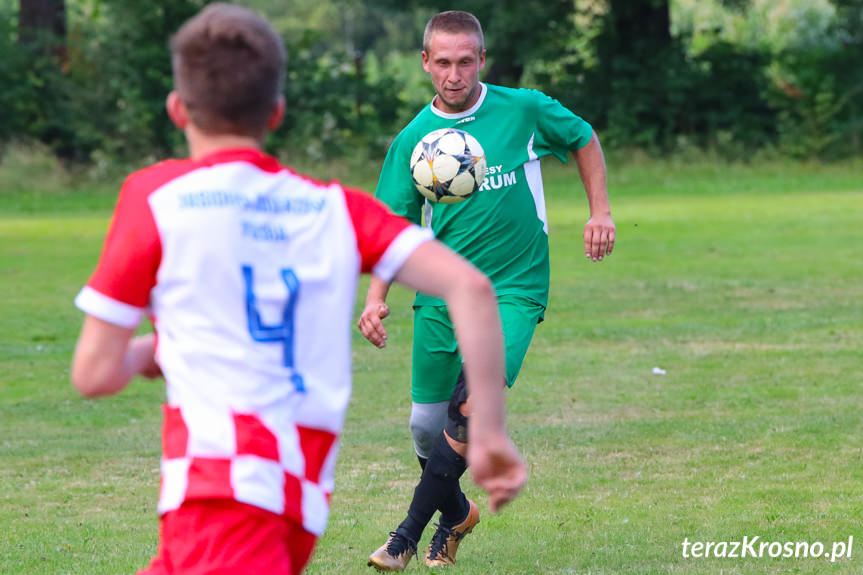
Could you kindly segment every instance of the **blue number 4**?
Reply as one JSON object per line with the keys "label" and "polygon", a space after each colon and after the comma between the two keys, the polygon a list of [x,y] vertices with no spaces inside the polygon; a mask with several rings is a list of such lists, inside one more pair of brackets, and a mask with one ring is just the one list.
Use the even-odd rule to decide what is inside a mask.
{"label": "blue number 4", "polygon": [[[262,321],[257,306],[253,283],[253,268],[245,264],[242,269],[246,290],[246,304],[249,332],[254,340],[260,342],[283,342],[283,365],[293,371],[294,367],[294,324],[295,308],[300,285],[298,279],[291,269],[281,269],[281,276],[287,288],[287,297],[283,310],[281,324],[273,325],[265,325]],[[291,382],[300,393],[305,391],[303,377],[294,371],[291,376]]]}

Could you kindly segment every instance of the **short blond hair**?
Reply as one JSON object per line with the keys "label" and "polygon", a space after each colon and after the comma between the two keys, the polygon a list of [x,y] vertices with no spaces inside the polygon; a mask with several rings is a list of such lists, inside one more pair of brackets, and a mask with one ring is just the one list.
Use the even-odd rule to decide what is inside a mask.
{"label": "short blond hair", "polygon": [[474,34],[478,40],[478,48],[481,53],[484,49],[484,38],[482,28],[478,19],[473,14],[463,11],[453,10],[439,13],[431,18],[427,24],[424,32],[423,41],[423,50],[427,52],[429,51],[431,37],[436,32],[441,32],[450,34],[463,33]]}

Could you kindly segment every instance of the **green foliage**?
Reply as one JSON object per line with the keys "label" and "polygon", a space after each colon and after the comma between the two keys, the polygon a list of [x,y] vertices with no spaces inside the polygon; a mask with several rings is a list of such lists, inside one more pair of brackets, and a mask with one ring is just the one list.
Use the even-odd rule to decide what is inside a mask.
{"label": "green foliage", "polygon": [[689,101],[692,108],[692,134],[702,146],[722,148],[723,139],[732,146],[720,150],[726,155],[740,160],[752,151],[768,145],[775,138],[775,116],[764,97],[769,85],[765,69],[769,58],[761,52],[749,51],[725,42],[718,42],[692,59],[695,82]]}
{"label": "green foliage", "polygon": [[[860,152],[863,117],[863,32],[861,0],[774,3],[766,1],[732,2],[679,0],[673,4],[673,39],[669,43],[660,35],[640,34],[635,40],[617,11],[635,9],[635,2],[612,2],[610,12],[594,11],[576,27],[588,33],[600,29],[593,42],[599,57],[570,41],[562,47],[564,56],[556,67],[540,66],[531,78],[591,121],[609,145],[634,147],[661,152],[675,152],[692,145],[716,150],[728,158],[749,158],[754,150],[774,148],[793,157],[833,158]],[[584,12],[589,12],[594,3],[582,1]]]}
{"label": "green foliage", "polygon": [[8,85],[15,87],[2,96],[9,104],[0,115],[0,129],[6,132],[7,138],[24,139],[30,138],[47,144],[63,159],[90,163],[100,156],[121,159],[160,156],[171,152],[175,140],[167,118],[163,111],[164,99],[170,87],[170,63],[166,41],[177,25],[200,8],[205,2],[196,0],[181,0],[158,3],[130,3],[117,0],[106,0],[99,4],[99,11],[76,11],[71,18],[73,26],[66,41],[68,56],[63,62],[44,49],[45,44],[56,42],[55,38],[39,38],[25,45],[15,43],[12,31],[2,36],[9,44],[0,45],[0,49],[10,55],[0,73],[9,75]]}
{"label": "green foliage", "polygon": [[785,152],[797,157],[834,157],[860,153],[863,130],[863,43],[863,1],[851,0],[838,3],[838,17],[826,32],[819,46],[791,46],[778,53],[774,62],[775,89],[771,94],[771,102],[779,112],[780,145]]}
{"label": "green foliage", "polygon": [[[594,124],[606,144],[667,154],[693,147],[712,149],[729,158],[750,157],[753,150],[775,150],[793,157],[835,158],[863,151],[863,0],[663,0],[649,3],[633,0],[509,0],[493,3],[469,0],[458,7],[477,13],[485,28],[488,53],[486,81],[542,89]],[[164,98],[172,85],[167,40],[182,22],[209,0],[156,0],[142,4],[118,0],[67,0],[68,30],[65,60],[45,48],[57,38],[45,38],[21,45],[17,39],[17,1],[0,0],[0,150],[10,142],[33,140],[45,144],[64,160],[107,168],[114,164],[140,164],[184,151],[182,135],[174,129],[164,111]],[[286,122],[268,141],[268,150],[317,163],[348,155],[355,164],[381,156],[392,137],[433,95],[418,59],[425,20],[438,10],[453,7],[443,1],[297,0],[289,11],[271,0],[245,1],[269,17],[285,38],[289,53]]]}
{"label": "green foliage", "polygon": [[384,71],[368,69],[375,58],[356,54],[349,62],[330,53],[319,53],[316,48],[321,42],[320,38],[308,33],[288,46],[289,56],[285,93],[288,105],[285,122],[269,139],[268,146],[274,152],[282,149],[317,160],[348,154],[358,159],[381,156],[386,150],[387,138],[393,134],[399,109],[399,81]]}
{"label": "green foliage", "polygon": [[170,56],[167,39],[176,31],[180,24],[207,4],[208,0],[178,0],[138,3],[121,0],[103,0],[100,13],[93,23],[92,34],[79,69],[82,74],[80,85],[89,87],[100,86],[104,88],[108,114],[98,132],[111,134],[102,150],[109,155],[123,158],[162,156],[173,153],[179,138],[164,110],[165,99],[172,86]]}
{"label": "green foliage", "polygon": [[9,112],[17,109],[19,100],[26,94],[23,83],[19,81],[21,74],[20,52],[14,44],[13,21],[11,11],[0,5],[0,86],[4,86],[0,93],[0,146],[10,140],[22,126],[20,115]]}
{"label": "green foliage", "polygon": [[[835,81],[831,76],[824,77],[821,66],[824,58],[807,53],[797,52],[783,55],[784,69],[795,78],[794,83],[781,81],[773,93],[773,103],[779,111],[779,143],[783,150],[796,157],[818,156],[823,154],[839,140],[840,135],[837,130],[837,119],[842,110],[842,104],[837,96]],[[811,74],[817,70],[818,74]]]}
{"label": "green foliage", "polygon": [[[182,22],[199,10],[208,0],[165,0],[135,4],[120,0],[103,0],[94,4],[74,4],[71,32],[67,41],[69,56],[64,64],[47,55],[41,42],[28,47],[16,44],[11,15],[0,22],[0,81],[7,87],[0,96],[0,142],[31,139],[47,144],[62,159],[85,163],[126,162],[140,163],[183,152],[182,135],[172,125],[164,110],[164,100],[172,85],[168,39]],[[288,37],[289,58],[286,95],[289,105],[285,125],[270,140],[271,151],[286,149],[318,160],[344,154],[381,156],[399,118],[399,82],[379,67],[369,72],[368,59],[358,52],[350,57],[325,49],[330,39],[312,31]]]}
{"label": "green foliage", "polygon": [[66,80],[59,66],[59,61],[44,48],[53,43],[54,39],[45,35],[36,35],[26,44],[17,41],[16,19],[8,7],[3,5],[0,9],[0,83],[3,87],[0,99],[0,141],[4,144],[12,140],[29,136],[50,144],[59,153],[65,152],[65,142],[74,137],[66,123],[70,110],[69,104],[65,98]]}

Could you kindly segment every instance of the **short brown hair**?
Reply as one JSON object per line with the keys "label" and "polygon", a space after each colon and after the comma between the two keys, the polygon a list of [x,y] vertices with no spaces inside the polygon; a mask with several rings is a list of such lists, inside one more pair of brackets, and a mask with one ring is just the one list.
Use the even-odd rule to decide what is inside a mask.
{"label": "short brown hair", "polygon": [[462,11],[453,10],[439,13],[430,19],[426,26],[423,38],[423,50],[427,52],[429,49],[431,36],[436,32],[441,32],[450,34],[463,33],[474,34],[478,39],[478,46],[481,53],[484,49],[484,38],[482,28],[480,22],[473,14]]}
{"label": "short brown hair", "polygon": [[267,122],[282,91],[285,71],[286,55],[283,40],[264,19],[251,9],[224,3],[215,3],[207,6],[194,17],[186,21],[170,41],[175,89],[187,108],[190,120],[205,133],[216,134],[259,135],[265,131]]}

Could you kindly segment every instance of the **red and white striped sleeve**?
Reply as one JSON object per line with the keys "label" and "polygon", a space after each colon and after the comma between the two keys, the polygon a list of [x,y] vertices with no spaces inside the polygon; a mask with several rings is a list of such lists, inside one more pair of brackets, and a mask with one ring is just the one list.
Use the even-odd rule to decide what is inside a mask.
{"label": "red and white striped sleeve", "polygon": [[403,218],[392,213],[384,204],[360,190],[345,188],[344,193],[357,241],[358,249],[362,259],[361,270],[365,273],[371,272],[385,281],[391,281],[406,260],[419,245],[433,238],[432,231],[415,225]]}

